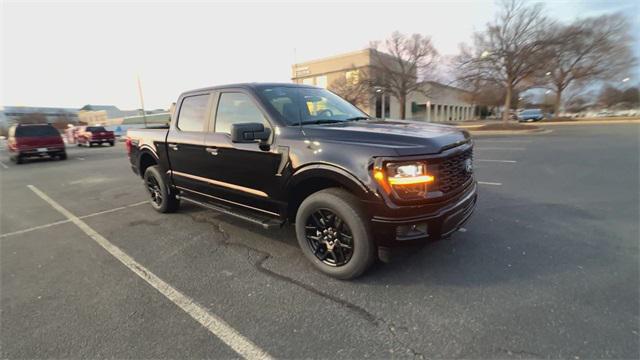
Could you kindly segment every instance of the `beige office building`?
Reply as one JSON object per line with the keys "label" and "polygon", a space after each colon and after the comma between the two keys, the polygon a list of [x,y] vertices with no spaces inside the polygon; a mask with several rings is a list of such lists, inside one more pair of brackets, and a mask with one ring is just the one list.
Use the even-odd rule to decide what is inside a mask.
{"label": "beige office building", "polygon": [[[391,56],[383,53],[373,54],[373,49],[362,50],[292,65],[292,81],[295,83],[313,85],[320,87],[329,88],[338,81],[357,82],[366,76],[375,80],[375,61],[392,60]],[[475,106],[464,99],[466,92],[460,89],[435,82],[427,82],[424,86],[423,91],[409,94],[405,107],[406,118],[431,122],[462,121],[474,119]],[[397,99],[385,93],[383,88],[370,88],[370,100],[365,104],[355,104],[370,115],[380,118],[400,118],[400,104]]]}

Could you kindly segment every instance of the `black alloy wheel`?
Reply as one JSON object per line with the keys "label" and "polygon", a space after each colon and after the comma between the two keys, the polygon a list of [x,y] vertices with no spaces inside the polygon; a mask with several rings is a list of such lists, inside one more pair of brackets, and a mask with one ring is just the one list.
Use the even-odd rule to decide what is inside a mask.
{"label": "black alloy wheel", "polygon": [[162,207],[163,198],[161,189],[160,185],[157,180],[154,176],[148,176],[146,179],[146,186],[151,196],[151,201],[158,207]]}
{"label": "black alloy wheel", "polygon": [[313,254],[326,265],[337,267],[343,266],[349,262],[354,252],[354,246],[353,235],[347,223],[331,210],[324,208],[315,211],[308,217],[305,226],[306,240]]}

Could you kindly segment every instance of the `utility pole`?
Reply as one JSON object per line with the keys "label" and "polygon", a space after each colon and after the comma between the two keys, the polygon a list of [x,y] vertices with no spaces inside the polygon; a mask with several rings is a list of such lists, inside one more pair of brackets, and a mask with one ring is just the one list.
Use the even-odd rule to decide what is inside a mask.
{"label": "utility pole", "polygon": [[144,103],[141,82],[139,74],[137,77],[137,81],[139,94],[142,111],[143,119],[144,123],[144,127],[147,128],[147,125],[146,112],[144,108]]}

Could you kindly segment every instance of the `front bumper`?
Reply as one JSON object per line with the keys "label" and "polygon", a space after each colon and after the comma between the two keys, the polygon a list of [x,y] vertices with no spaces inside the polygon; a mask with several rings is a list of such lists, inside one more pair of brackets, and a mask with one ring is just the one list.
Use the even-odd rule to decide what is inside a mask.
{"label": "front bumper", "polygon": [[469,219],[475,208],[477,200],[477,185],[474,180],[465,190],[458,195],[442,203],[426,205],[422,207],[417,207],[411,210],[412,215],[406,216],[407,211],[400,211],[401,215],[397,217],[391,216],[387,210],[384,216],[373,214],[371,220],[372,230],[376,243],[381,246],[394,246],[414,244],[430,240],[436,240],[447,237],[456,231]]}

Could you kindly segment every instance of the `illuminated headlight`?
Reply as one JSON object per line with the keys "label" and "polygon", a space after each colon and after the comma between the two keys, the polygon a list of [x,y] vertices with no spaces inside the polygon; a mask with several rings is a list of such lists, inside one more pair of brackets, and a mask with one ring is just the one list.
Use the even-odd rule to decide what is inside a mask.
{"label": "illuminated headlight", "polygon": [[434,182],[435,178],[427,173],[426,168],[426,164],[422,162],[404,162],[402,163],[387,163],[385,167],[385,172],[380,169],[374,170],[374,177],[382,186],[388,192],[393,192],[399,198],[405,200],[414,200],[427,197],[427,184]]}

